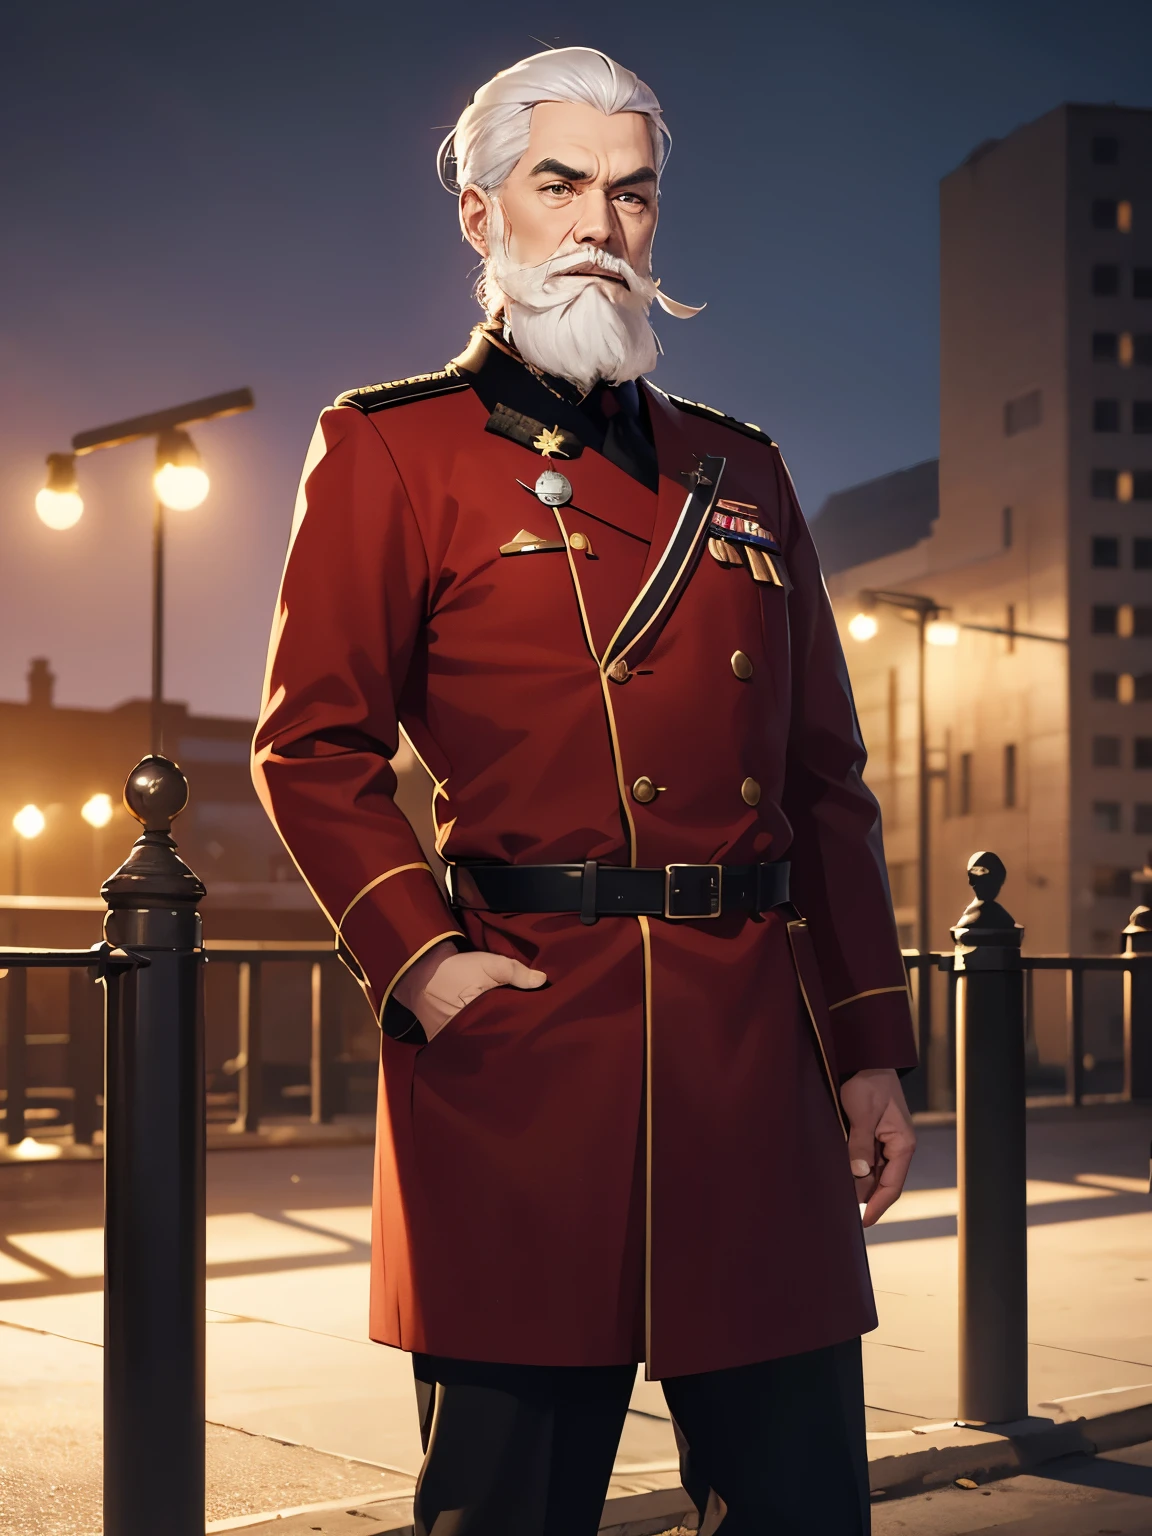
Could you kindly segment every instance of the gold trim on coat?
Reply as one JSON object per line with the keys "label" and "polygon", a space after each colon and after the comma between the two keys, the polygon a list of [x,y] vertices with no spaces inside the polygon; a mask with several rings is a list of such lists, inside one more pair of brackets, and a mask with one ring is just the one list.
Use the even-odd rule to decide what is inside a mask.
{"label": "gold trim on coat", "polygon": [[652,1247],[653,1119],[652,1068],[652,962],[650,926],[648,917],[641,915],[637,917],[642,939],[642,960],[644,972],[644,1043],[645,1186],[644,1320],[645,1338],[645,1380],[651,1380]]}
{"label": "gold trim on coat", "polygon": [[565,525],[559,508],[554,508],[553,512],[565,544],[565,550],[576,595],[583,631],[590,655],[596,664],[609,730],[611,747],[620,803],[629,838],[629,866],[635,868],[637,856],[637,836],[628,798],[628,791],[623,777],[622,756],[608,683],[602,661],[598,656],[594,646],[578,573]]}
{"label": "gold trim on coat", "polygon": [[420,861],[398,866],[379,875],[369,882],[353,897],[336,925],[336,936],[338,940],[342,938],[341,929],[354,907],[372,890],[395,875],[413,870],[424,870],[432,874],[431,868],[426,862]]}
{"label": "gold trim on coat", "polygon": [[906,984],[873,988],[858,993],[837,1002],[828,1004],[828,1012],[833,1011],[854,1002],[871,996],[895,993],[903,993],[908,997],[908,988]]}
{"label": "gold trim on coat", "polygon": [[805,919],[795,919],[787,922],[787,929],[793,960],[793,966],[805,1007],[807,1011],[818,1046],[837,1115],[845,1141],[848,1141],[848,1127],[844,1111],[840,1101],[838,1088],[833,1075],[812,1004],[805,986],[801,969],[796,956],[793,930],[800,929],[807,931],[807,923]]}

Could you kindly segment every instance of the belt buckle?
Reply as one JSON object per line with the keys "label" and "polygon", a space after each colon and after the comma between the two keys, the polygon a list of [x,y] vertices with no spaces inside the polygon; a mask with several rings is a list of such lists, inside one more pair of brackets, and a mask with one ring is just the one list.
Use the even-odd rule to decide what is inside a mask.
{"label": "belt buckle", "polygon": [[[718,918],[722,911],[721,874],[722,866],[718,864],[669,864],[664,867],[665,876],[663,916],[669,920],[707,920]],[[675,871],[694,870],[701,876],[699,893],[707,904],[707,909],[686,911],[675,909],[679,900],[687,900],[696,895],[698,891],[682,892],[676,884]]]}

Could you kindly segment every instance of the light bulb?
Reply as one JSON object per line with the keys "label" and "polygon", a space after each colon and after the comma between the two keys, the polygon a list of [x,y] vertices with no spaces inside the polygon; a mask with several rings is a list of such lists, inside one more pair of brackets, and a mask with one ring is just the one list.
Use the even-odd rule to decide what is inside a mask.
{"label": "light bulb", "polygon": [[850,621],[848,625],[848,631],[852,638],[859,642],[868,641],[876,635],[879,627],[878,622],[874,615],[864,612],[858,612]]}
{"label": "light bulb", "polygon": [[85,508],[82,499],[76,491],[58,491],[45,487],[38,491],[35,500],[35,509],[42,522],[51,529],[60,531],[72,528],[79,520]]}
{"label": "light bulb", "polygon": [[209,492],[209,480],[205,471],[197,465],[165,463],[156,471],[153,480],[155,491],[162,504],[170,510],[183,511],[191,510],[202,504]]}
{"label": "light bulb", "polygon": [[14,829],[22,838],[29,840],[38,836],[45,830],[46,822],[44,814],[36,805],[29,803],[22,807],[13,817],[12,824]]}
{"label": "light bulb", "polygon": [[111,796],[106,793],[100,792],[90,797],[81,808],[81,815],[86,822],[95,829],[100,829],[108,825],[113,815],[113,805]]}
{"label": "light bulb", "polygon": [[937,619],[929,621],[925,627],[924,639],[927,643],[936,646],[954,646],[958,644],[959,636],[959,626],[951,621]]}

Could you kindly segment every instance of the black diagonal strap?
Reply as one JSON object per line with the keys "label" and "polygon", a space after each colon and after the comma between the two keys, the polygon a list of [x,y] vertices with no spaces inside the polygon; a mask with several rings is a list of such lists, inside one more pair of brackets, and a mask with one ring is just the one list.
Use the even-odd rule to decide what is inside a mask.
{"label": "black diagonal strap", "polygon": [[670,539],[651,576],[611,642],[601,664],[608,667],[642,639],[651,639],[667,620],[684,590],[705,545],[710,520],[726,461],[722,456],[704,457]]}

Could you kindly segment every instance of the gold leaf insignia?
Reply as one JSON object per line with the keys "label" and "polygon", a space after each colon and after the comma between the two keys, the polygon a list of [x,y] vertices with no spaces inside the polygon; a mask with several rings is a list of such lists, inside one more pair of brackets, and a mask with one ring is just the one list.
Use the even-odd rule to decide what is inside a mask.
{"label": "gold leaf insignia", "polygon": [[557,425],[552,430],[544,429],[533,441],[533,445],[543,456],[547,457],[558,453],[566,457],[563,446],[564,440],[563,434]]}

